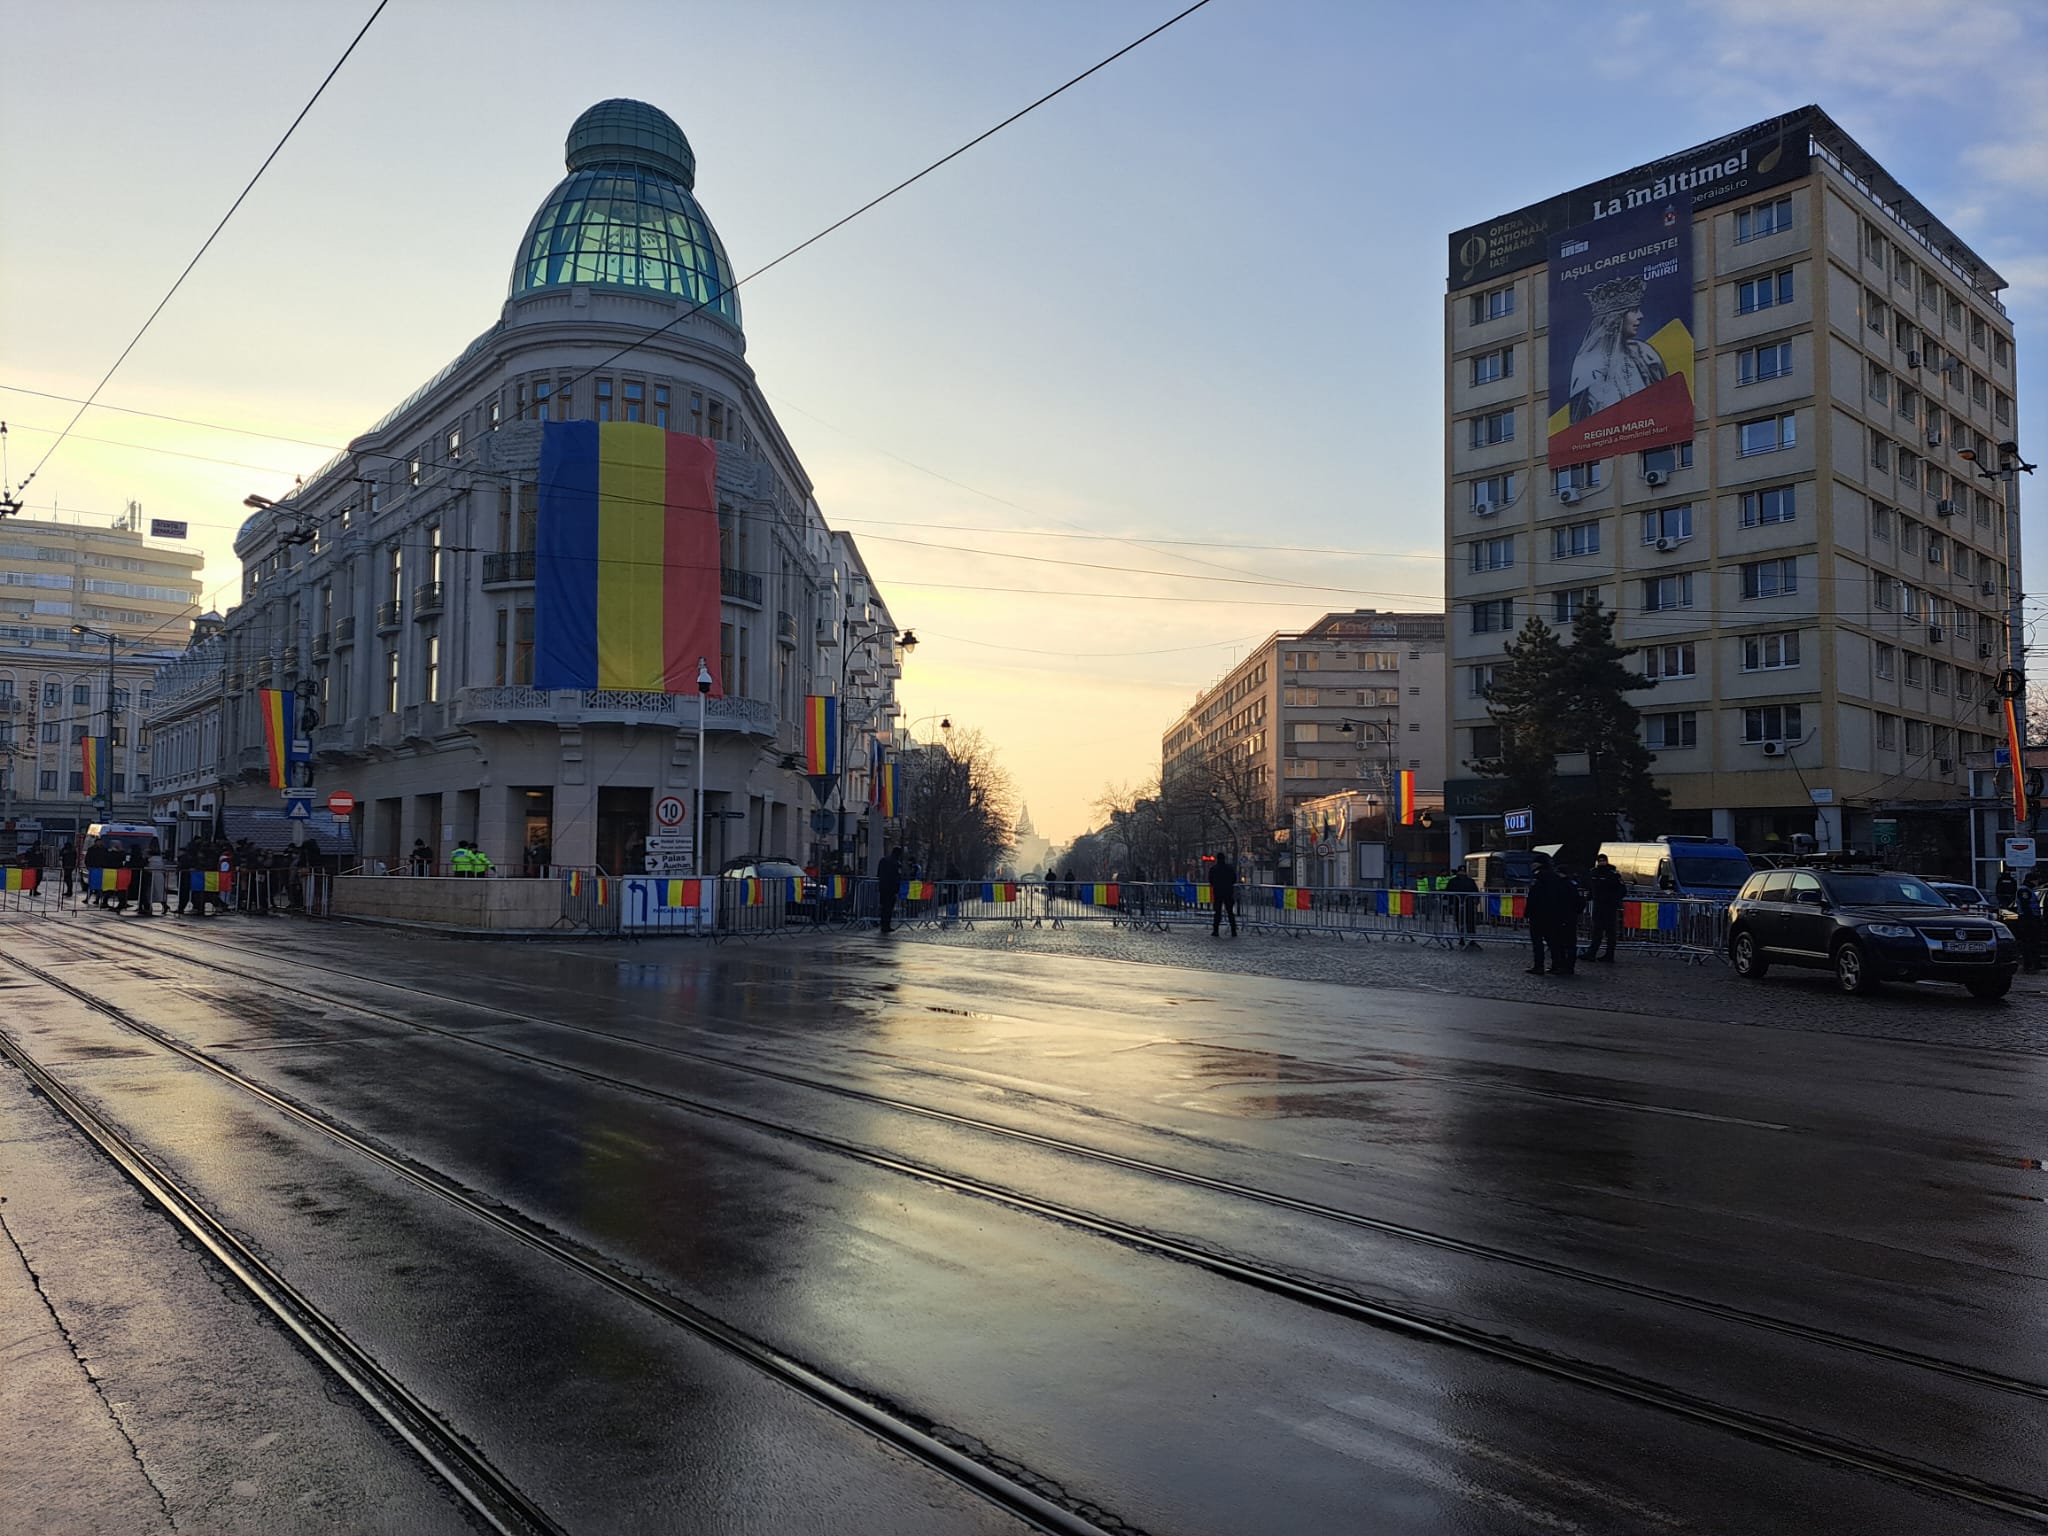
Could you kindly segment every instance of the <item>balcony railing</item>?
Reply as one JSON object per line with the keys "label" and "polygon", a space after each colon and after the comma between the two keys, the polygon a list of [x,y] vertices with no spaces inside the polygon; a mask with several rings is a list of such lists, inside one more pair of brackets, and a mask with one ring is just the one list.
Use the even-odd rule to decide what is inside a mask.
{"label": "balcony railing", "polygon": [[797,622],[795,616],[785,611],[779,611],[777,617],[777,638],[780,643],[789,647],[795,647],[797,643]]}
{"label": "balcony railing", "polygon": [[728,599],[747,603],[757,608],[762,605],[763,589],[763,580],[759,575],[729,567],[724,567],[721,574],[723,596]]}
{"label": "balcony railing", "polygon": [[443,610],[445,601],[444,586],[439,582],[423,583],[415,593],[413,618],[417,621],[437,615]]}
{"label": "balcony railing", "polygon": [[334,644],[338,647],[352,644],[355,638],[356,620],[353,614],[336,619],[333,629]]}
{"label": "balcony railing", "polygon": [[400,600],[394,599],[378,605],[376,612],[376,628],[381,631],[389,631],[399,627],[402,619],[402,606]]}
{"label": "balcony railing", "polygon": [[535,579],[535,553],[531,550],[486,554],[483,563],[483,584],[487,586],[532,583]]}
{"label": "balcony railing", "polygon": [[[613,690],[543,690],[517,685],[467,687],[456,694],[450,710],[450,724],[465,726],[533,720],[581,720],[585,723],[653,723],[694,728],[697,709],[696,696]],[[775,735],[775,714],[769,703],[750,699],[710,699],[705,703],[705,724],[708,731],[739,731],[768,738]]]}
{"label": "balcony railing", "polygon": [[331,645],[330,633],[322,632],[314,636],[311,647],[313,658],[318,659],[325,659],[330,655]]}

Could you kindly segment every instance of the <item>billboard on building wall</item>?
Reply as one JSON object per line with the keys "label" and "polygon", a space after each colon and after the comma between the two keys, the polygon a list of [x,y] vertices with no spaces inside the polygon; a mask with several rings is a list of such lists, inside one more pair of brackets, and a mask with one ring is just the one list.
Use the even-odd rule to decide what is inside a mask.
{"label": "billboard on building wall", "polygon": [[1693,208],[1702,209],[1800,178],[1810,171],[1810,132],[1828,119],[1813,106],[1748,126],[1712,142],[1453,233],[1449,238],[1449,284],[1453,291],[1499,278],[1544,261],[1556,232],[1616,211],[1681,194],[1691,197]]}
{"label": "billboard on building wall", "polygon": [[1681,193],[1660,200],[1621,207],[1555,236],[1549,255],[1548,319],[1549,353],[1547,457],[1551,469],[1690,440],[1694,434],[1694,295],[1692,271],[1692,203]]}

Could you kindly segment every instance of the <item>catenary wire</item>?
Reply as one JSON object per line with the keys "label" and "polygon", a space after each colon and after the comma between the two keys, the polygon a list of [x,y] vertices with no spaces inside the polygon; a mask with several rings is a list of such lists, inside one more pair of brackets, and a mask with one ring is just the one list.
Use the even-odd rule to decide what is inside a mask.
{"label": "catenary wire", "polygon": [[223,216],[87,397],[63,432],[59,433],[15,492],[26,490],[69,433],[146,334],[255,187],[390,2],[378,0],[376,6]]}

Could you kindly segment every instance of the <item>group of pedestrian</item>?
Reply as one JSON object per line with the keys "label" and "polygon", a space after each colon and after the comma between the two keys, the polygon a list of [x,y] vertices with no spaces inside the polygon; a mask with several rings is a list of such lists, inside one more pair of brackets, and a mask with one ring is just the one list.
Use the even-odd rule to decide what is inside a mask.
{"label": "group of pedestrian", "polygon": [[[1533,858],[1533,876],[1526,898],[1525,915],[1533,951],[1529,975],[1573,976],[1578,960],[1614,962],[1627,887],[1617,868],[1602,854],[1581,882],[1568,877],[1551,854],[1538,851]],[[1580,917],[1591,908],[1591,940],[1582,955],[1578,946]]]}
{"label": "group of pedestrian", "polygon": [[2019,945],[2022,969],[2030,973],[2040,972],[2043,965],[2044,920],[2048,920],[2048,877],[2040,868],[2031,871],[2023,882],[2010,867],[2001,870],[1994,887],[1994,899],[1998,908],[2013,913],[2013,933]]}

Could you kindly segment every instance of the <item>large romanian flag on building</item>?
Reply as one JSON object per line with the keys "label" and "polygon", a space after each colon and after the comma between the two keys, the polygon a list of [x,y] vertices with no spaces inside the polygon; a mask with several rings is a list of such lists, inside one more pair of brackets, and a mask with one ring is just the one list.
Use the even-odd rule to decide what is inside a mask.
{"label": "large romanian flag on building", "polygon": [[1400,770],[1396,776],[1395,800],[1400,824],[1405,826],[1415,824],[1417,816],[1416,791],[1416,773],[1411,770]]}
{"label": "large romanian flag on building", "polygon": [[81,758],[82,789],[86,798],[97,798],[110,794],[110,756],[109,737],[87,735],[79,739]]}
{"label": "large romanian flag on building", "polygon": [[871,802],[883,818],[893,818],[898,814],[899,764],[893,761],[878,761],[871,793]]}
{"label": "large romanian flag on building", "polygon": [[271,787],[281,789],[287,787],[292,735],[291,695],[285,690],[261,688],[258,692],[258,716]]}
{"label": "large romanian flag on building", "polygon": [[700,657],[713,669],[713,694],[723,694],[717,671],[720,654],[721,563],[716,498],[716,449],[709,441],[642,423],[544,422],[538,479],[534,686],[694,694]]}
{"label": "large romanian flag on building", "polygon": [[830,776],[839,773],[839,698],[829,695],[811,695],[805,697],[804,706],[805,774],[815,776]]}

